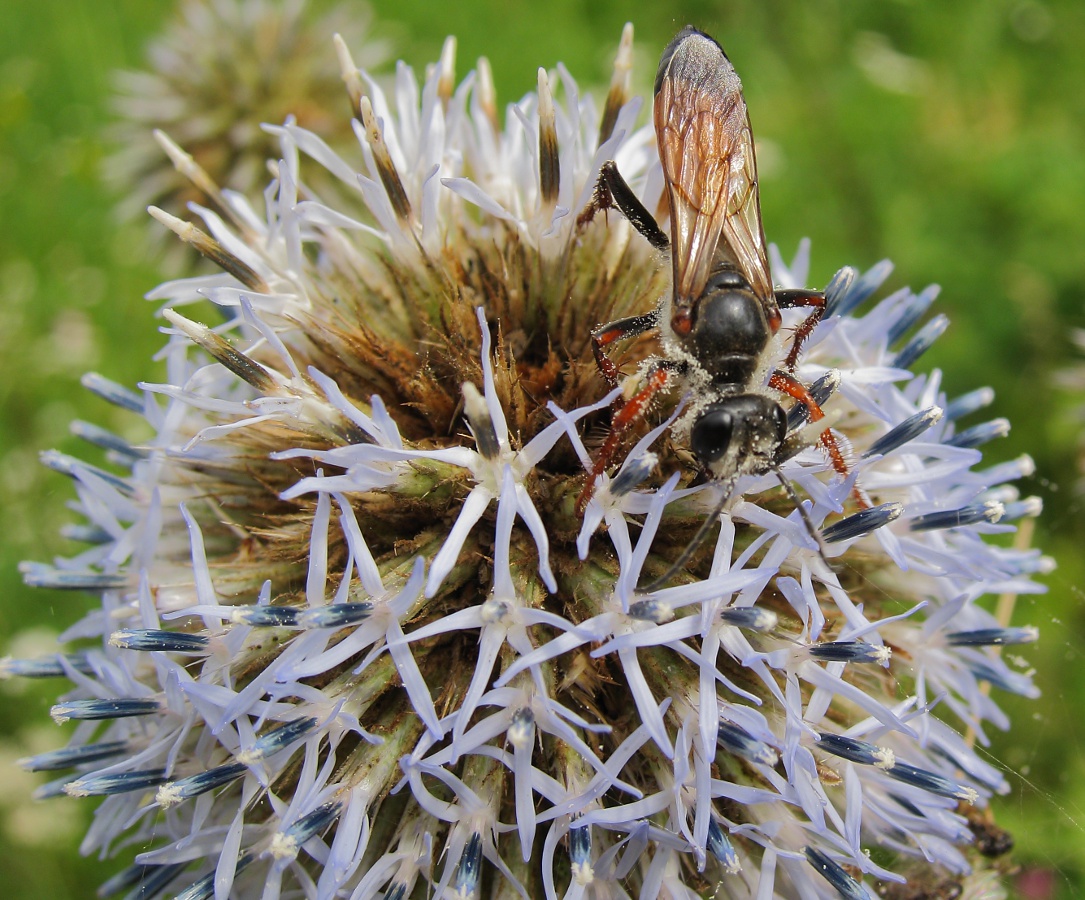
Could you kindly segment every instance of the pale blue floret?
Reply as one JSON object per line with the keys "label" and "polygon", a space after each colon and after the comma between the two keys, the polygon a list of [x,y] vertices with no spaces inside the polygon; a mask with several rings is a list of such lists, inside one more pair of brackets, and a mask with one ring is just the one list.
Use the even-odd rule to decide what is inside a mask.
{"label": "pale blue floret", "polygon": [[[887,346],[892,346],[917,324],[930,307],[940,292],[940,287],[936,285],[930,285],[922,290],[919,294],[909,294],[908,298],[898,311],[896,320],[887,328],[886,341]],[[896,364],[900,365],[899,355]]]}
{"label": "pale blue floret", "polygon": [[949,319],[946,315],[940,314],[927,322],[893,358],[892,365],[897,368],[908,369],[930,348],[949,326]]}
{"label": "pale blue floret", "polygon": [[976,448],[992,440],[1007,436],[1010,430],[1010,422],[1004,418],[997,418],[958,432],[945,440],[946,445],[962,448]]}
{"label": "pale blue floret", "polygon": [[200,795],[228,784],[242,777],[250,770],[242,763],[228,763],[197,774],[165,783],[159,795],[159,803],[165,805],[165,797],[171,803],[180,802]]}
{"label": "pale blue floret", "polygon": [[864,536],[885,526],[899,518],[904,510],[903,504],[891,502],[877,506],[865,508],[822,529],[821,536],[828,543],[842,542]]}
{"label": "pale blue floret", "polygon": [[159,629],[122,629],[110,635],[110,644],[122,649],[150,652],[167,652],[199,654],[206,650],[210,640],[207,636]]}
{"label": "pale blue floret", "polygon": [[97,373],[87,373],[81,377],[81,385],[103,399],[112,404],[140,415],[144,413],[145,406],[143,396]]}
{"label": "pale blue floret", "polygon": [[130,888],[138,888],[138,894],[127,894],[126,898],[137,900],[142,897],[153,897],[170,885],[189,865],[187,861],[168,865],[148,865],[136,864],[128,867],[101,884],[97,891],[98,898],[109,898],[119,895]]}
{"label": "pale blue floret", "polygon": [[764,765],[773,766],[778,762],[779,755],[774,747],[748,733],[746,730],[735,724],[722,720],[719,723],[716,740],[720,747],[731,753],[738,755],[752,762]]}
{"label": "pale blue floret", "polygon": [[245,753],[245,759],[254,760],[269,757],[292,745],[310,734],[318,725],[319,721],[316,717],[306,716],[295,719],[273,729],[260,736]]}
{"label": "pale blue floret", "polygon": [[986,522],[995,523],[1001,519],[1004,511],[1003,505],[995,501],[984,501],[957,509],[922,514],[909,520],[909,528],[913,531],[925,531],[968,526]]}
{"label": "pale blue floret", "polygon": [[80,420],[75,420],[69,424],[70,431],[77,437],[112,454],[111,458],[115,459],[129,467],[138,459],[146,458],[149,454],[148,450],[134,447],[127,441],[118,435],[92,423]]}
{"label": "pale blue floret", "polygon": [[75,654],[57,654],[47,657],[31,659],[6,658],[0,659],[0,678],[16,677],[43,678],[68,677],[72,672],[93,676],[94,671],[86,654],[77,653]]}
{"label": "pale blue floret", "polygon": [[864,458],[881,455],[885,455],[901,447],[921,435],[942,418],[943,412],[940,408],[935,406],[920,411],[901,422],[872,444],[862,454]]}
{"label": "pale blue floret", "polygon": [[804,852],[811,866],[828,881],[844,900],[873,900],[872,896],[865,886],[854,878],[839,864],[818,848],[807,846]]}
{"label": "pale blue floret", "polygon": [[68,701],[54,705],[49,714],[57,721],[80,720],[84,721],[123,718],[127,717],[151,715],[161,712],[161,705],[158,700],[138,698],[118,698],[114,699],[93,699]]}
{"label": "pale blue floret", "polygon": [[65,786],[65,792],[72,796],[105,796],[146,790],[164,783],[168,777],[164,768],[90,775],[68,782]]}
{"label": "pale blue floret", "polygon": [[73,746],[40,754],[19,760],[19,765],[29,771],[53,771],[77,766],[92,762],[97,762],[131,752],[132,746],[126,741],[119,740]]}
{"label": "pale blue floret", "polygon": [[885,749],[869,742],[842,735],[824,732],[819,732],[817,747],[821,750],[862,765],[883,766],[892,758],[892,754]]}
{"label": "pale blue floret", "polygon": [[994,399],[994,391],[989,387],[981,387],[951,400],[945,405],[945,420],[950,421],[965,417],[990,405]]}
{"label": "pale blue floret", "polygon": [[[174,900],[208,900],[215,896],[216,888],[217,872],[213,871],[192,884],[187,888],[177,894]],[[256,854],[250,853],[244,853],[237,861],[233,868],[235,876],[250,866],[257,859]]]}

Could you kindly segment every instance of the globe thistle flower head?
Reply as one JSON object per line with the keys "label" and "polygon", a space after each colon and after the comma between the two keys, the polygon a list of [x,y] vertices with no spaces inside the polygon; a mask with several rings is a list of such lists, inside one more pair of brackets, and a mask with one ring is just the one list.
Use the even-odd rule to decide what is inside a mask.
{"label": "globe thistle flower head", "polygon": [[[338,31],[362,64],[375,69],[388,58],[387,44],[371,34],[371,18],[365,6],[335,7],[318,16],[300,0],[184,0],[176,16],[148,49],[146,70],[117,73],[114,105],[118,117],[106,135],[112,149],[103,173],[122,198],[117,211],[122,220],[144,224],[147,204],[154,204],[177,216],[186,216],[188,202],[206,203],[208,183],[254,195],[267,183],[267,161],[279,158],[277,140],[262,129],[265,123],[281,124],[288,116],[333,145],[344,147],[352,136],[336,57],[327,51],[329,35]],[[157,227],[148,231],[176,265],[185,258]],[[186,163],[207,172],[208,181],[191,180],[174,168]],[[162,151],[163,142],[186,148],[182,157]]]}
{"label": "globe thistle flower head", "polygon": [[[986,876],[989,865],[973,850],[989,799],[1008,785],[972,748],[1008,723],[988,689],[1035,695],[1031,680],[989,649],[1035,639],[1034,630],[1009,628],[985,608],[989,596],[1035,592],[1044,557],[985,540],[1038,510],[1009,484],[1029,471],[1027,459],[983,469],[980,446],[1002,427],[958,425],[989,397],[945,398],[938,374],[909,371],[942,326],[913,328],[936,292],[903,290],[873,302],[890,269],[843,270],[826,289],[828,313],[807,342],[796,373],[824,409],[850,465],[844,478],[824,455],[806,406],[787,411],[795,450],[781,476],[746,474],[729,491],[701,474],[683,439],[681,391],[659,403],[577,508],[620,388],[609,392],[592,359],[589,334],[598,323],[649,310],[670,289],[667,268],[624,220],[577,224],[604,162],[614,160],[648,210],[658,210],[663,187],[651,127],[637,127],[641,100],[627,96],[632,30],[627,26],[602,111],[560,64],[500,117],[485,61],[456,83],[453,41],[423,80],[402,65],[390,94],[358,69],[339,42],[362,171],[294,120],[268,129],[281,142],[276,177],[258,200],[214,191],[221,208],[194,206],[200,228],[156,210],[155,216],[224,271],[166,283],[149,295],[164,308],[166,380],[132,390],[92,374],[89,389],[147,421],[149,438],[138,445],[83,429],[117,464],[111,471],[55,454],[45,460],[75,483],[86,551],[52,564],[26,564],[28,584],[100,592],[102,606],[62,636],[77,648],[48,660],[7,660],[8,673],[71,680],[53,718],[79,723],[68,748],[24,761],[32,770],[73,770],[40,793],[103,797],[83,850],[141,847],[133,865],[103,886],[102,894],[274,897],[858,897]],[[807,244],[787,266],[773,250],[773,281],[794,288],[807,281]],[[711,534],[666,582],[655,585],[710,517]],[[340,180],[333,205],[308,186],[314,167]],[[187,306],[211,300],[226,320],[205,326]],[[654,352],[645,339],[624,351],[627,369]]]}

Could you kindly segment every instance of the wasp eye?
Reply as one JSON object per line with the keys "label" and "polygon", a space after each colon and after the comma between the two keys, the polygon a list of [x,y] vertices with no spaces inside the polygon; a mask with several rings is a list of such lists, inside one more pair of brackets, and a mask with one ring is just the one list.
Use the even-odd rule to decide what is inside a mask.
{"label": "wasp eye", "polygon": [[774,404],[770,411],[773,426],[776,436],[777,443],[781,443],[785,440],[788,429],[788,418],[787,414],[779,404]]}
{"label": "wasp eye", "polygon": [[731,410],[717,407],[708,409],[694,424],[690,436],[691,448],[703,464],[709,465],[722,457],[726,452],[733,436],[735,420]]}

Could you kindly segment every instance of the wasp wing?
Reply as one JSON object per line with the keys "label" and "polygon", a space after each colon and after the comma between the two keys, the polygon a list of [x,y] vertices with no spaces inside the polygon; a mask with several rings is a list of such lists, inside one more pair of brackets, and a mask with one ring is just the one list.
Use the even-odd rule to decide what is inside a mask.
{"label": "wasp wing", "polygon": [[668,190],[671,224],[671,243],[675,305],[687,308],[700,296],[713,269],[721,263],[730,263],[744,276],[759,299],[768,300],[773,293],[760,214],[753,140],[739,77],[719,45],[705,34],[688,27],[679,33],[664,52],[656,78],[654,116],[660,158]]}

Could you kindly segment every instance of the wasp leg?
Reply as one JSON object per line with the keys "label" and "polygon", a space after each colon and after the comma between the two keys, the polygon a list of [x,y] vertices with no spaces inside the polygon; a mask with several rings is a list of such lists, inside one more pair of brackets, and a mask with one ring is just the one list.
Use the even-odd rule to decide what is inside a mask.
{"label": "wasp leg", "polygon": [[607,324],[599,326],[591,332],[592,351],[598,368],[611,389],[618,385],[618,369],[614,362],[605,354],[604,348],[615,341],[641,334],[657,326],[659,322],[659,312],[656,310],[649,313],[623,318]]}
{"label": "wasp leg", "polygon": [[795,371],[802,344],[810,335],[824,314],[826,301],[823,293],[818,291],[788,289],[775,291],[775,296],[778,306],[784,308],[812,307],[813,311],[794,331],[792,344],[784,364],[785,371],[792,375]]}
{"label": "wasp leg", "polygon": [[607,468],[627,431],[642,417],[654,396],[666,386],[671,374],[681,371],[682,366],[671,361],[661,359],[653,362],[646,372],[644,386],[624,404],[622,408],[614,414],[611,425],[611,430],[598,455],[585,485],[577,501],[577,511],[582,513],[593,493],[596,480]]}
{"label": "wasp leg", "polygon": [[[776,370],[769,379],[769,386],[803,404],[809,412],[809,422],[815,422],[825,417],[820,406],[804,385],[788,372]],[[849,474],[849,467],[835,437],[830,429],[826,429],[820,433],[818,442],[826,453],[834,469],[844,478]],[[867,508],[871,505],[857,485],[852,493],[861,508]]]}
{"label": "wasp leg", "polygon": [[621,175],[613,161],[608,161],[603,164],[591,198],[585,208],[578,216],[576,224],[578,229],[583,228],[593,219],[596,213],[613,209],[619,209],[633,226],[655,249],[664,251],[669,249],[669,240],[652,215],[639,200]]}

